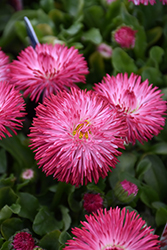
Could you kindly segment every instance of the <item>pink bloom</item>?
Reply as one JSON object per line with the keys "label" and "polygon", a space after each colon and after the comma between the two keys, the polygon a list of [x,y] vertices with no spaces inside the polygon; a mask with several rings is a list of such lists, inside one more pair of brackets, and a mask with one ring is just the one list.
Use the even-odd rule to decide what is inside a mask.
{"label": "pink bloom", "polygon": [[26,232],[21,232],[17,233],[14,237],[13,243],[12,244],[15,250],[33,250],[35,246],[35,244],[34,240],[31,235],[32,234],[30,234]]}
{"label": "pink bloom", "polygon": [[9,76],[9,58],[1,49],[0,47],[0,81],[8,80]]}
{"label": "pink bloom", "polygon": [[156,250],[160,249],[159,245],[158,236],[152,234],[153,230],[146,226],[146,222],[139,217],[134,211],[130,212],[124,208],[121,210],[117,207],[108,211],[104,208],[104,214],[102,209],[98,210],[97,213],[93,213],[93,215],[85,216],[88,222],[85,221],[80,223],[84,226],[81,228],[76,228],[72,229],[72,233],[76,236],[72,239],[67,241],[68,246],[65,247],[64,250],[112,250],[124,250],[122,249],[131,250]]}
{"label": "pink bloom", "polygon": [[135,35],[137,31],[138,30],[134,30],[130,27],[126,26],[122,26],[120,27],[113,33],[114,39],[122,48],[134,48],[135,44]]}
{"label": "pink bloom", "polygon": [[127,138],[126,139],[127,143],[131,142],[134,146],[136,139],[140,142],[146,141],[159,133],[162,128],[165,124],[165,118],[162,116],[166,114],[167,105],[165,101],[161,98],[163,94],[160,94],[160,90],[158,90],[158,87],[153,87],[153,84],[149,85],[148,79],[141,83],[141,77],[132,73],[129,78],[127,73],[123,74],[118,74],[116,77],[107,75],[107,76],[103,78],[102,83],[96,84],[94,88],[97,92],[106,97],[111,104],[111,105],[115,105],[118,109],[122,111],[126,117],[127,124],[128,128]]}
{"label": "pink bloom", "polygon": [[87,64],[82,55],[78,53],[78,50],[73,47],[69,49],[63,45],[57,44],[54,45],[50,44],[38,44],[35,49],[30,46],[20,53],[18,57],[18,61],[14,60],[11,64],[11,72],[12,82],[18,90],[24,90],[24,96],[27,97],[30,93],[30,97],[32,100],[36,99],[36,103],[43,92],[43,97],[49,97],[51,93],[56,93],[60,90],[67,89],[72,86],[77,87],[74,83],[79,82],[85,82],[85,74],[88,74]]}
{"label": "pink bloom", "polygon": [[96,212],[98,209],[103,208],[103,200],[100,194],[86,193],[83,198],[84,202],[84,204],[83,205],[85,210],[89,213]]}
{"label": "pink bloom", "polygon": [[25,113],[20,111],[25,111],[24,102],[24,101],[19,91],[15,90],[13,86],[9,85],[9,83],[4,81],[2,82],[0,82],[0,111],[1,109],[0,116],[0,140],[1,138],[1,137],[5,137],[4,133],[5,133],[9,136],[11,136],[10,132],[6,129],[8,128],[10,129],[16,134],[15,130],[13,129],[20,129],[22,126],[22,117],[26,116],[25,115]]}
{"label": "pink bloom", "polygon": [[117,0],[106,0],[108,4],[112,3],[113,2]]}
{"label": "pink bloom", "polygon": [[126,180],[125,180],[120,183],[122,187],[125,191],[126,192],[128,192],[128,196],[130,196],[132,193],[135,197],[136,196],[138,192],[138,188],[135,184],[130,182]]}
{"label": "pink bloom", "polygon": [[33,178],[34,176],[34,171],[32,169],[29,169],[25,170],[22,174],[22,178],[26,180],[29,180]]}
{"label": "pink bloom", "polygon": [[123,116],[114,109],[110,109],[108,102],[92,91],[82,91],[72,87],[71,93],[66,91],[60,92],[56,95],[51,95],[50,99],[45,98],[44,104],[40,104],[36,109],[36,117],[33,121],[33,127],[30,128],[31,132],[30,134],[33,150],[34,148],[36,153],[35,160],[39,160],[38,165],[42,167],[47,176],[52,175],[60,181],[70,182],[72,184],[77,186],[82,184],[85,176],[85,184],[92,181],[92,176],[97,184],[100,176],[104,179],[107,175],[107,171],[111,171],[110,166],[114,168],[117,161],[116,155],[117,156],[121,154],[117,149],[119,147],[124,148],[122,136],[126,134],[126,129]]}
{"label": "pink bloom", "polygon": [[104,43],[102,43],[97,47],[97,51],[103,56],[101,57],[107,58],[111,58],[112,53],[112,49],[111,46],[108,45]]}
{"label": "pink bloom", "polygon": [[148,5],[150,3],[152,5],[153,5],[157,2],[154,0],[128,0],[131,1],[136,5],[141,5],[139,4]]}

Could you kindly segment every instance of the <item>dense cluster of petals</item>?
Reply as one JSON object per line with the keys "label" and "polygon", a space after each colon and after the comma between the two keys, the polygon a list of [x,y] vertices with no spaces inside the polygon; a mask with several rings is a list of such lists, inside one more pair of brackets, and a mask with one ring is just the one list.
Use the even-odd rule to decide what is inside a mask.
{"label": "dense cluster of petals", "polygon": [[5,132],[8,136],[12,136],[8,128],[14,132],[16,134],[15,128],[16,129],[20,129],[22,126],[22,119],[25,115],[25,104],[21,94],[20,95],[19,91],[15,90],[13,86],[11,86],[8,82],[4,81],[0,82],[0,138],[5,137]]}
{"label": "dense cluster of petals", "polygon": [[80,223],[84,226],[81,228],[75,228],[71,230],[74,235],[73,239],[67,241],[67,245],[64,250],[123,250],[156,250],[160,249],[158,238],[158,236],[153,234],[153,229],[146,226],[146,222],[133,211],[131,212],[125,208],[122,209],[122,212],[119,207],[108,210],[110,211],[100,209],[97,213],[93,213],[93,215],[86,215],[87,222],[85,221]]}
{"label": "dense cluster of petals", "polygon": [[114,32],[113,37],[114,35],[114,40],[123,48],[134,48],[135,44],[135,35],[137,31],[132,29],[131,27],[126,26],[122,26],[120,27]]}
{"label": "dense cluster of petals", "polygon": [[160,131],[165,124],[165,116],[167,108],[166,102],[161,98],[163,94],[161,94],[157,87],[153,87],[153,84],[149,85],[148,79],[141,83],[141,77],[132,73],[129,78],[127,73],[123,74],[121,73],[116,76],[107,76],[103,78],[102,83],[96,84],[94,88],[96,92],[107,98],[110,104],[113,105],[123,112],[126,118],[128,129],[126,140],[127,143],[135,144],[136,139],[140,142],[146,141],[152,138],[154,134],[157,136]]}
{"label": "dense cluster of petals", "polygon": [[0,47],[0,81],[8,80],[9,78],[9,58],[1,49]]}
{"label": "dense cluster of petals", "polygon": [[38,44],[34,49],[30,46],[23,50],[18,57],[18,60],[14,60],[10,65],[11,75],[11,83],[15,85],[16,89],[24,91],[24,97],[30,96],[31,99],[37,102],[43,93],[43,99],[50,96],[51,93],[56,93],[61,90],[66,89],[73,86],[77,87],[76,82],[85,82],[85,74],[88,74],[88,70],[86,61],[82,55],[78,53],[78,50],[73,47],[69,48],[63,45],[59,44],[51,45],[53,44]]}
{"label": "dense cluster of petals", "polygon": [[92,193],[86,193],[85,195],[84,193],[83,202],[84,200],[83,206],[85,210],[89,213],[96,212],[98,209],[103,208],[103,199],[100,194],[101,193],[96,194]]}
{"label": "dense cluster of petals", "polygon": [[115,108],[111,108],[107,100],[92,91],[79,90],[73,87],[70,92],[64,91],[60,92],[56,95],[52,94],[50,99],[45,98],[44,103],[39,105],[36,109],[36,118],[33,119],[33,127],[30,128],[31,146],[36,152],[35,157],[40,167],[42,167],[47,176],[52,175],[60,181],[69,182],[77,186],[83,183],[85,177],[85,184],[92,181],[92,177],[97,184],[100,176],[105,179],[108,171],[112,171],[110,167],[114,168],[117,161],[117,156],[121,154],[118,150],[118,148],[124,148],[122,139],[126,134],[126,122],[122,113],[119,113]]}
{"label": "dense cluster of petals", "polygon": [[33,250],[35,247],[35,242],[31,234],[27,232],[21,232],[17,233],[14,237],[12,245],[13,245],[14,249],[15,250]]}

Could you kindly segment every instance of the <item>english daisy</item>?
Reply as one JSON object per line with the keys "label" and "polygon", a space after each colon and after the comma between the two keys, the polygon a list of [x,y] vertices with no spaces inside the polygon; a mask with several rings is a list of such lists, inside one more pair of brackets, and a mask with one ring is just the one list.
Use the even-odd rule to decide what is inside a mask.
{"label": "english daisy", "polygon": [[35,242],[31,234],[27,232],[20,232],[18,233],[14,236],[12,244],[14,249],[15,250],[33,250],[35,247]]}
{"label": "english daisy", "polygon": [[122,111],[126,117],[127,127],[128,125],[128,130],[125,142],[135,144],[136,140],[140,142],[146,141],[159,133],[165,124],[165,120],[164,116],[167,108],[166,103],[161,97],[162,97],[161,91],[157,87],[153,87],[153,84],[149,85],[148,79],[143,82],[141,81],[141,77],[132,73],[128,79],[128,73],[123,74],[119,73],[116,77],[107,75],[103,79],[101,83],[95,85],[94,89],[98,93],[107,98],[111,105],[115,105],[118,109]]}
{"label": "english daisy", "polygon": [[97,213],[93,213],[93,215],[86,215],[87,222],[85,221],[80,223],[84,226],[81,228],[75,228],[71,230],[74,235],[73,239],[67,241],[67,246],[65,246],[64,250],[127,250],[156,250],[160,249],[158,238],[158,236],[153,234],[153,229],[147,226],[145,221],[137,215],[134,211],[130,212],[124,208],[121,211],[119,207],[108,210],[104,209],[104,213],[101,208]]}
{"label": "english daisy", "polygon": [[8,82],[4,81],[0,82],[0,130],[0,139],[5,136],[6,133],[8,136],[12,136],[11,135],[7,128],[11,130],[16,134],[15,128],[16,129],[20,129],[22,126],[22,119],[25,115],[25,104],[23,99],[19,91],[15,90],[13,86],[11,86]]}
{"label": "english daisy", "polygon": [[36,152],[35,158],[38,162],[38,166],[42,167],[47,176],[52,175],[60,181],[69,182],[77,186],[83,183],[85,177],[85,185],[88,182],[92,182],[92,177],[97,184],[100,176],[105,179],[108,171],[112,171],[110,167],[114,168],[117,161],[116,156],[122,154],[118,151],[118,147],[123,148],[123,141],[122,137],[126,135],[126,128],[124,118],[115,108],[111,108],[106,100],[92,91],[83,91],[73,88],[69,94],[67,91],[60,92],[56,95],[52,94],[50,99],[45,98],[44,103],[39,105],[36,109],[36,117],[33,121],[33,127],[30,128],[31,146]]}
{"label": "english daisy", "polygon": [[76,86],[77,88],[76,82],[85,82],[85,74],[88,74],[87,64],[81,54],[79,54],[77,49],[74,49],[74,47],[68,48],[63,45],[57,44],[54,45],[50,44],[39,44],[34,48],[30,46],[23,50],[18,57],[18,60],[14,60],[10,65],[11,75],[11,83],[15,85],[16,89],[24,91],[24,97],[27,97],[30,93],[30,99],[38,101],[43,92],[43,99],[50,96],[51,93],[56,93],[61,90],[69,88],[67,87]]}

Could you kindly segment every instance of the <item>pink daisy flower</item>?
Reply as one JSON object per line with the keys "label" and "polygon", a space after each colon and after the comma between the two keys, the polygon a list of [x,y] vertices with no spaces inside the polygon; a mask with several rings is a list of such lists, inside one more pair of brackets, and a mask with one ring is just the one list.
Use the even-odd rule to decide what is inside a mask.
{"label": "pink daisy flower", "polygon": [[123,26],[119,27],[115,32],[114,30],[113,36],[115,41],[123,48],[134,48],[135,44],[135,35],[137,31],[138,30],[134,30],[130,27],[126,26]]}
{"label": "pink daisy flower", "polygon": [[9,58],[1,49],[0,47],[0,81],[8,80],[9,76]]}
{"label": "pink daisy flower", "polygon": [[98,45],[97,50],[101,55],[103,57],[107,59],[107,58],[111,58],[112,54],[112,50],[111,46],[108,45],[104,43],[100,43],[102,44]]}
{"label": "pink daisy flower", "polygon": [[57,44],[54,45],[50,44],[38,44],[34,49],[30,46],[20,53],[18,57],[18,62],[16,59],[12,62],[10,67],[12,80],[11,81],[16,87],[16,89],[24,91],[24,97],[27,97],[30,93],[30,99],[38,101],[41,94],[43,93],[43,97],[49,97],[51,93],[56,93],[60,90],[67,89],[72,86],[78,87],[73,83],[80,82],[85,82],[85,74],[88,74],[87,64],[82,55],[78,53],[78,50],[73,47],[69,49],[63,45]]}
{"label": "pink daisy flower", "polygon": [[161,1],[163,5],[167,4],[167,0],[159,0]]}
{"label": "pink daisy flower", "polygon": [[30,134],[33,150],[34,148],[36,153],[35,160],[39,160],[38,165],[42,167],[47,176],[52,175],[60,181],[70,182],[72,184],[77,186],[82,184],[85,176],[85,185],[88,182],[92,182],[92,176],[97,184],[100,176],[104,179],[107,175],[107,171],[111,171],[110,166],[114,168],[117,161],[116,156],[122,154],[116,149],[120,148],[124,148],[122,136],[126,134],[126,130],[124,118],[116,109],[111,109],[107,101],[92,91],[82,91],[72,87],[71,93],[66,91],[60,92],[56,95],[51,95],[50,99],[45,98],[44,104],[40,104],[36,109],[36,117],[33,121],[33,127],[30,128],[31,132]]}
{"label": "pink daisy flower", "polygon": [[83,202],[84,200],[83,206],[85,210],[89,213],[96,212],[98,209],[103,208],[103,199],[100,194],[101,193],[96,194],[90,193],[86,193],[85,195],[84,193]]}
{"label": "pink daisy flower", "polygon": [[25,104],[23,99],[19,91],[15,90],[14,87],[7,83],[8,82],[2,81],[4,82],[0,82],[0,110],[1,108],[0,116],[0,139],[3,137],[5,137],[4,133],[5,133],[9,136],[11,136],[10,132],[6,129],[8,128],[10,129],[16,134],[15,128],[16,129],[20,129],[22,126],[22,119],[25,115],[25,112],[21,112],[21,111],[25,111]]}
{"label": "pink daisy flower", "polygon": [[33,250],[35,247],[35,242],[32,236],[27,232],[21,232],[17,233],[14,237],[13,242],[12,244],[15,250]]}
{"label": "pink daisy flower", "polygon": [[160,94],[161,91],[157,87],[153,87],[153,84],[149,85],[148,79],[141,83],[141,77],[132,73],[129,78],[127,73],[123,74],[118,74],[116,77],[107,75],[103,78],[102,83],[96,84],[94,88],[96,92],[107,98],[111,105],[115,105],[118,109],[122,111],[126,117],[127,124],[128,130],[125,142],[135,144],[136,140],[140,142],[146,141],[159,133],[162,129],[165,124],[165,119],[162,115],[166,115],[166,108],[167,110],[166,102],[161,98],[163,94]]}
{"label": "pink daisy flower", "polygon": [[123,207],[122,211],[118,207],[107,211],[104,208],[104,214],[102,209],[98,210],[97,214],[93,212],[93,215],[86,215],[87,222],[85,221],[80,223],[84,226],[81,228],[76,228],[72,229],[72,233],[76,236],[72,239],[67,241],[68,246],[65,246],[64,250],[124,250],[156,250],[160,249],[159,245],[158,236],[153,234],[153,230],[146,226],[146,222],[139,217],[134,211],[130,212]]}

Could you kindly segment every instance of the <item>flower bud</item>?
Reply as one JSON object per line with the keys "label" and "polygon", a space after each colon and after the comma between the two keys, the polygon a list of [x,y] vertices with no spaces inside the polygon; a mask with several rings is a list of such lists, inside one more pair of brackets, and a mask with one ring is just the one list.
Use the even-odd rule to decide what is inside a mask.
{"label": "flower bud", "polygon": [[123,26],[119,27],[115,32],[114,30],[113,36],[114,40],[123,48],[134,48],[135,44],[135,35],[137,31],[138,30],[134,30],[130,27],[126,26]]}
{"label": "flower bud", "polygon": [[83,198],[84,203],[83,204],[84,209],[89,213],[96,212],[98,209],[103,208],[103,199],[99,193],[97,194],[90,193],[86,193]]}
{"label": "flower bud", "polygon": [[121,182],[119,182],[117,183],[114,189],[114,193],[117,199],[122,202],[125,203],[129,203],[134,199],[138,192],[138,188],[135,184],[130,182],[130,181],[125,180]]}
{"label": "flower bud", "polygon": [[102,57],[107,58],[111,58],[112,53],[112,49],[111,46],[108,45],[104,43],[102,43],[97,47],[97,51],[101,54]]}

